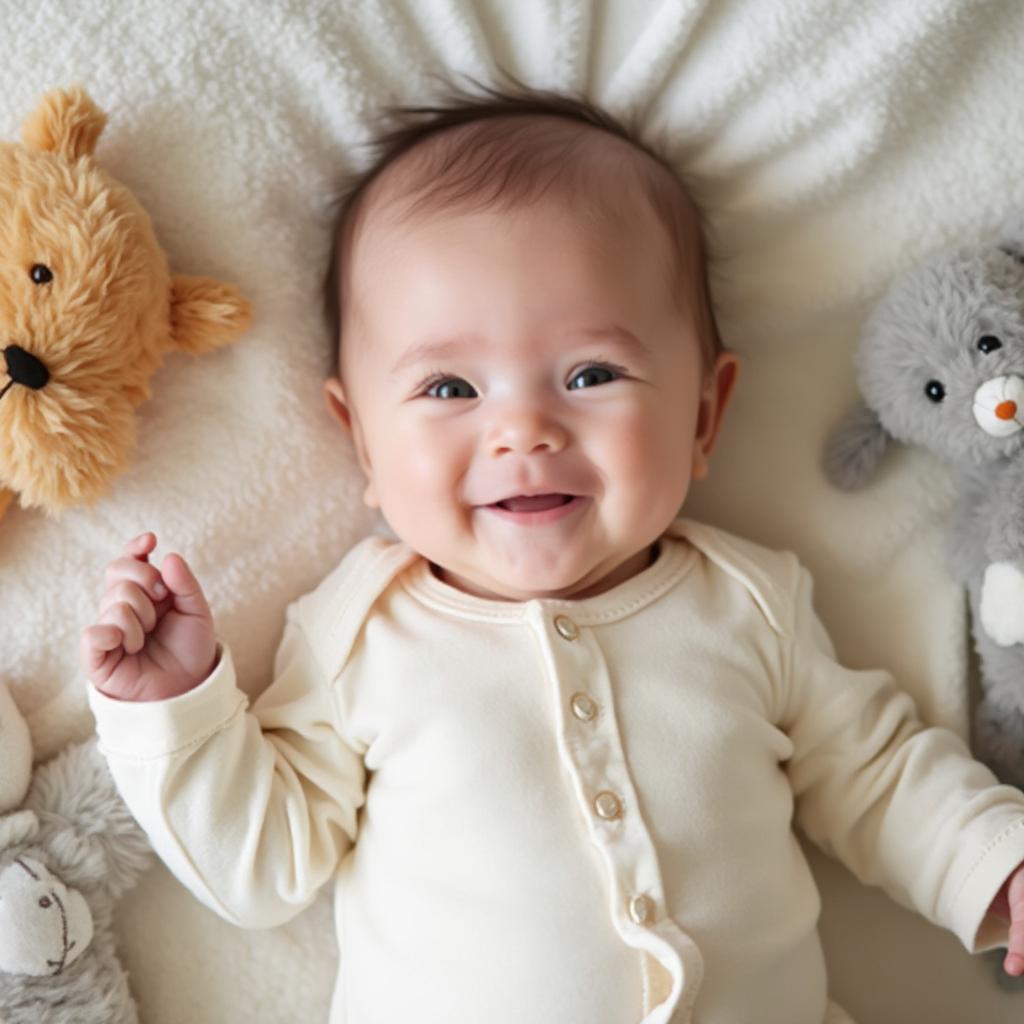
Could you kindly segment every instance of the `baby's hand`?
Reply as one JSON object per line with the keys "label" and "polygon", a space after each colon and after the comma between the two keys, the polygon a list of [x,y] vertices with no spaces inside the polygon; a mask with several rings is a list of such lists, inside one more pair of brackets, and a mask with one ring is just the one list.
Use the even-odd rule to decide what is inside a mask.
{"label": "baby's hand", "polygon": [[1004,883],[988,911],[1009,922],[1007,953],[1003,963],[1004,971],[1013,976],[1018,976],[1024,973],[1024,864],[1020,864]]}
{"label": "baby's hand", "polygon": [[147,559],[156,546],[156,536],[146,532],[128,543],[123,556],[111,563],[106,572],[106,589],[101,599],[97,623],[82,631],[79,657],[88,676],[97,689],[112,698],[129,701],[163,700],[189,691],[209,675],[216,662],[216,641],[212,616],[201,587],[180,555],[167,555],[159,572]]}

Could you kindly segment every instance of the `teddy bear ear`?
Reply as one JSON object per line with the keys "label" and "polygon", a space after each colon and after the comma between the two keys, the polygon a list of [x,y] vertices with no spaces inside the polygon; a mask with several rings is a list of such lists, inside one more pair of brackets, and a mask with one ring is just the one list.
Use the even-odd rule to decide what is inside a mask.
{"label": "teddy bear ear", "polygon": [[171,318],[172,348],[194,354],[200,354],[236,340],[247,328],[251,320],[251,309],[248,302],[234,286],[210,278],[175,275],[171,282]]}
{"label": "teddy bear ear", "polygon": [[850,491],[863,487],[873,477],[892,438],[882,425],[876,414],[860,400],[846,415],[833,432],[826,445],[823,461],[823,468],[826,476],[833,485],[843,490]]}
{"label": "teddy bear ear", "polygon": [[93,153],[106,122],[106,116],[80,86],[65,90],[54,90],[44,95],[38,107],[25,121],[22,128],[22,141],[29,150],[54,152],[70,162]]}

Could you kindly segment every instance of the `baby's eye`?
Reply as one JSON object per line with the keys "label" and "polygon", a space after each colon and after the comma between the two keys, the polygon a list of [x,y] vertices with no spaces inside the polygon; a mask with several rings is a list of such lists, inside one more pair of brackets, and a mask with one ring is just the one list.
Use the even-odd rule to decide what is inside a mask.
{"label": "baby's eye", "polygon": [[454,377],[446,377],[435,380],[428,385],[425,392],[428,396],[443,399],[465,399],[477,397],[477,393],[473,387],[463,379]]}
{"label": "baby's eye", "polygon": [[610,365],[595,364],[584,368],[577,372],[570,380],[568,384],[568,389],[579,389],[604,384],[616,379],[619,375],[619,371]]}
{"label": "baby's eye", "polygon": [[977,347],[982,353],[987,354],[1002,348],[1002,343],[998,337],[990,334],[986,334],[978,339],[977,343]]}

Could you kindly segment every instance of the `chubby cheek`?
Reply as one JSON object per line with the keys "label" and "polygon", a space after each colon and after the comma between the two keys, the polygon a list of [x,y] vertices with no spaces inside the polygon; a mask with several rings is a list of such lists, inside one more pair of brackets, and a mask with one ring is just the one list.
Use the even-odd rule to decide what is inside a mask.
{"label": "chubby cheek", "polygon": [[454,431],[439,429],[439,425],[421,421],[415,424],[404,424],[400,421],[391,424],[382,443],[377,445],[379,455],[375,462],[374,480],[384,516],[399,535],[405,538],[426,531],[436,533],[444,521],[462,507],[461,488],[468,456],[464,444]]}
{"label": "chubby cheek", "polygon": [[695,416],[682,409],[659,413],[648,408],[609,423],[595,455],[603,464],[609,508],[628,520],[636,530],[651,529],[646,524],[667,523],[677,512],[689,487]]}

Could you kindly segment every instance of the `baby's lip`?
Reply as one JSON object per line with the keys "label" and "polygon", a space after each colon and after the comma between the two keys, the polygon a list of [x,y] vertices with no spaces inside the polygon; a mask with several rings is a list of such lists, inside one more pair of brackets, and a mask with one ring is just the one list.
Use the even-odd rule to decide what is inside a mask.
{"label": "baby's lip", "polygon": [[505,493],[494,500],[481,503],[486,506],[502,504],[502,502],[517,498],[524,498],[544,496],[556,496],[569,498],[579,497],[583,496],[573,492],[559,489],[555,487],[533,487]]}

